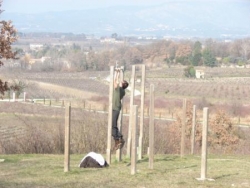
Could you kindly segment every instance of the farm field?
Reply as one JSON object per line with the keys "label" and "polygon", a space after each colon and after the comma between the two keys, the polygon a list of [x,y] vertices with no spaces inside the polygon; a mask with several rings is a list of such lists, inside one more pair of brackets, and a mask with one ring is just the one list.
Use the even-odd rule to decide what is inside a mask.
{"label": "farm field", "polygon": [[[250,77],[246,77],[250,74],[250,69],[234,69],[212,68],[206,69],[208,77],[204,79],[183,78],[183,68],[155,69],[146,70],[145,97],[146,106],[148,106],[150,84],[153,84],[155,89],[155,107],[161,114],[157,112],[157,116],[170,116],[181,108],[182,100],[186,98],[201,109],[206,106],[212,108],[223,107],[228,113],[236,118],[246,119],[250,112],[250,94]],[[10,82],[14,80],[18,80],[26,83],[25,91],[28,99],[42,99],[62,101],[77,101],[78,104],[83,104],[83,100],[93,109],[95,105],[96,110],[100,110],[107,109],[108,104],[109,84],[106,79],[109,75],[109,71],[91,71],[87,72],[57,72],[39,73],[23,72],[15,74],[6,72],[0,74]],[[140,77],[140,69],[136,71],[136,78],[135,87],[139,92],[141,88]],[[124,99],[124,105],[127,112],[130,98],[129,93],[127,89],[127,94]],[[125,79],[129,81],[131,72],[126,70],[125,75]],[[135,96],[135,104],[140,104],[140,96]],[[11,93],[8,97],[6,93],[5,98],[13,97]],[[164,115],[165,112],[168,111],[168,115]],[[20,98],[23,97],[21,93]]]}
{"label": "farm field", "polygon": [[[250,70],[246,69],[238,70],[233,71],[230,69],[226,71],[225,69],[210,69],[206,70],[210,76],[205,79],[198,79],[184,78],[182,77],[183,71],[181,68],[177,69],[152,70],[146,70],[146,95],[149,91],[150,84],[154,84],[157,97],[172,98],[181,98],[185,97],[190,99],[205,98],[214,103],[236,102],[245,104],[249,101],[250,97],[248,94],[250,91],[250,77],[248,77]],[[90,72],[60,73],[56,73],[52,72],[48,73],[33,73],[3,74],[9,81],[16,80],[22,81],[27,84],[25,90],[29,95],[29,97],[36,98],[42,97],[65,98],[69,98],[74,96],[73,94],[77,91],[88,92],[94,95],[95,94],[103,96],[108,96],[109,88],[108,82],[105,80],[109,75],[109,71],[88,71]],[[136,82],[140,77],[140,70],[137,70],[135,86],[140,91],[140,82]],[[125,71],[125,79],[130,80],[130,71]],[[85,98],[83,94],[79,94],[76,98]],[[75,89],[70,91],[69,89]],[[232,71],[228,73],[227,71]]]}
{"label": "farm field", "polygon": [[[234,123],[240,123],[248,126],[250,111],[250,94],[250,77],[245,76],[250,73],[248,69],[233,69],[213,68],[205,69],[209,76],[205,79],[194,79],[182,77],[183,68],[170,68],[168,69],[153,69],[146,70],[145,97],[145,113],[148,114],[149,98],[149,92],[150,84],[154,84],[155,92],[155,115],[159,118],[176,118],[176,114],[182,109],[182,100],[185,98],[193,104],[197,105],[200,111],[204,106],[211,108],[210,113],[215,113],[219,109],[225,110],[231,117]],[[109,71],[90,71],[86,72],[51,72],[43,73],[19,72],[15,74],[6,72],[1,73],[8,81],[18,80],[27,84],[24,90],[27,94],[27,99],[31,100],[36,99],[41,99],[37,102],[42,103],[45,98],[48,105],[50,99],[59,106],[70,101],[72,105],[76,104],[81,107],[94,110],[103,110],[107,111],[108,107],[108,100],[109,84],[106,80],[109,75]],[[126,90],[127,94],[124,99],[124,113],[129,113],[129,108],[130,92]],[[136,77],[135,88],[140,91],[141,84],[138,80],[141,74],[140,69],[136,71]],[[131,71],[125,71],[125,79],[129,80]],[[140,105],[140,96],[135,96],[135,104]],[[5,99],[12,97],[12,93],[8,97],[6,93]],[[19,99],[23,99],[23,94],[21,94]]]}
{"label": "farm field", "polygon": [[[146,82],[145,107],[145,127],[144,154],[146,154],[148,139],[148,120],[149,88],[151,83],[155,85],[155,129],[157,137],[155,139],[155,161],[153,170],[148,169],[148,159],[146,155],[137,164],[137,172],[135,176],[130,175],[130,161],[126,157],[120,163],[115,160],[115,154],[113,153],[112,163],[109,168],[101,169],[80,169],[76,167],[85,153],[92,151],[104,154],[106,150],[108,97],[109,85],[105,80],[110,72],[66,73],[38,73],[4,74],[5,78],[21,80],[27,83],[27,96],[35,100],[24,102],[0,101],[0,108],[0,162],[0,187],[79,187],[136,187],[140,188],[153,187],[167,187],[171,188],[180,187],[199,187],[203,188],[210,187],[226,188],[231,187],[250,187],[249,171],[250,167],[249,150],[249,139],[243,135],[248,135],[250,114],[249,105],[250,77],[213,77],[205,79],[185,79],[180,76],[175,77],[167,76],[162,72],[148,71]],[[189,104],[197,104],[197,121],[202,121],[202,107],[208,105],[213,119],[218,109],[223,108],[230,117],[229,119],[235,124],[244,124],[243,132],[239,132],[242,139],[238,146],[225,149],[212,150],[209,146],[208,167],[207,177],[215,181],[196,181],[200,176],[200,147],[197,141],[194,156],[189,155],[186,150],[186,156],[182,158],[178,157],[180,139],[178,131],[180,127],[178,123],[174,124],[175,120],[182,115],[182,101],[185,97],[189,100]],[[63,166],[65,106],[69,101],[72,105],[71,160],[71,172],[63,173]],[[124,107],[123,134],[127,136],[128,129],[129,97],[129,91],[124,100]],[[135,104],[140,105],[140,96],[135,96]],[[140,83],[136,79],[135,87],[140,91]],[[187,150],[190,149],[189,141],[187,141]],[[125,157],[126,148],[126,144],[123,153]],[[129,79],[129,71],[125,77]],[[51,98],[52,106],[48,103]],[[102,110],[101,114],[95,110]],[[9,96],[5,96],[6,101]]]}
{"label": "farm field", "polygon": [[78,165],[84,155],[85,154],[71,155],[70,162],[70,171],[65,173],[63,167],[64,155],[32,154],[21,154],[19,155],[0,155],[1,162],[0,163],[0,188],[36,188],[40,187],[53,188],[86,187],[90,188],[103,187],[103,188],[110,187],[115,188],[119,187],[128,188],[132,187],[139,188],[191,188],[195,187],[206,188],[210,187],[217,188],[223,188],[234,187],[239,188],[250,187],[250,181],[249,177],[250,171],[250,160],[248,156],[213,155],[208,155],[207,168],[207,178],[213,179],[213,181],[197,181],[196,178],[200,178],[200,162],[201,160],[199,155],[192,156],[188,155],[181,158],[177,155],[156,155],[154,161],[154,169],[148,169],[148,160],[147,155],[137,163],[137,173],[131,176],[130,164],[130,160],[126,158],[120,163],[116,162],[113,157],[112,163],[108,168],[100,169],[86,169],[78,168]]}

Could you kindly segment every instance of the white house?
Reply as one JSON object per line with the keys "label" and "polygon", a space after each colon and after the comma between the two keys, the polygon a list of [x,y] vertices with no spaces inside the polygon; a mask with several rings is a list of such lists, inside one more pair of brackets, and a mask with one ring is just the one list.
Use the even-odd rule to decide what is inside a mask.
{"label": "white house", "polygon": [[205,77],[205,73],[204,70],[196,70],[195,74],[196,78],[200,78],[198,79],[203,78]]}
{"label": "white house", "polygon": [[43,48],[43,44],[30,44],[30,50],[36,50],[34,51],[39,50]]}

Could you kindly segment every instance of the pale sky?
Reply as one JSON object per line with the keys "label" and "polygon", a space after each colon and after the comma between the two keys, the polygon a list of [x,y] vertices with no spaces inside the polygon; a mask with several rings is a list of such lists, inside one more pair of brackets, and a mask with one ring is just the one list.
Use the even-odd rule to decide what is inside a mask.
{"label": "pale sky", "polygon": [[75,10],[91,9],[94,8],[107,7],[121,5],[123,6],[128,5],[126,6],[133,5],[141,5],[139,6],[148,5],[157,5],[169,2],[175,1],[179,2],[186,1],[186,2],[193,1],[214,1],[216,2],[221,1],[219,2],[224,1],[225,3],[229,3],[231,1],[248,1],[246,0],[3,0],[2,7],[2,9],[8,12],[29,13],[41,12],[52,11]]}
{"label": "pale sky", "polygon": [[16,12],[29,13],[40,12],[51,11],[72,10],[79,10],[93,8],[107,7],[119,5],[158,5],[165,2],[170,1],[168,0],[3,0],[2,7],[2,9],[8,12]]}

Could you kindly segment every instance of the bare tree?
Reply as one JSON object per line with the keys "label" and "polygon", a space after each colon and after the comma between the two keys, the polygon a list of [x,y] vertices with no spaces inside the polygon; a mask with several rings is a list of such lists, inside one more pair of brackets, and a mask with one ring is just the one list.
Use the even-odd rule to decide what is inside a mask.
{"label": "bare tree", "polygon": [[[2,60],[7,59],[16,59],[17,52],[13,52],[11,46],[11,44],[17,40],[17,32],[13,25],[11,21],[6,21],[2,20],[1,22],[0,20],[0,27],[1,31],[0,36],[0,66],[4,65]],[[0,78],[0,94],[3,95],[4,93],[4,92],[8,90],[8,87],[7,82],[3,82]],[[2,9],[1,11],[2,1],[2,0],[0,0],[0,15],[3,11]]]}
{"label": "bare tree", "polygon": [[248,55],[250,52],[250,39],[243,39],[241,42],[241,51],[240,51],[242,56],[244,60],[248,60]]}

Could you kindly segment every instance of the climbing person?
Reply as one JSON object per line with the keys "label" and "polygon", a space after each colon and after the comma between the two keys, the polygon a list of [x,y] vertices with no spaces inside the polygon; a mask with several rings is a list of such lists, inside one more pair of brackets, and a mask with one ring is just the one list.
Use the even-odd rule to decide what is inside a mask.
{"label": "climbing person", "polygon": [[115,144],[114,148],[115,150],[120,149],[124,146],[125,142],[125,141],[123,138],[123,136],[117,126],[119,114],[122,107],[121,99],[125,96],[125,90],[128,86],[129,85],[127,81],[125,80],[120,81],[120,71],[122,71],[122,69],[117,68],[115,69],[114,82],[113,103],[112,104],[112,135],[115,141]]}

